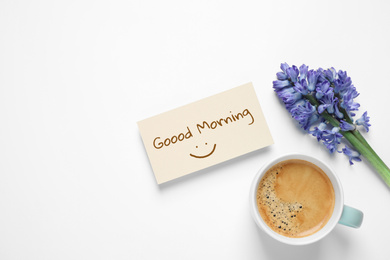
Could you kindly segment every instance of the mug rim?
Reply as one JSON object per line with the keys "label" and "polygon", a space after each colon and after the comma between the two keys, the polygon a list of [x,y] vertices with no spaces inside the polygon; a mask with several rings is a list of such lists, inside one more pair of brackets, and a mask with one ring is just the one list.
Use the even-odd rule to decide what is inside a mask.
{"label": "mug rim", "polygon": [[[323,238],[331,232],[337,224],[342,214],[344,203],[344,196],[342,186],[340,180],[332,168],[321,160],[313,156],[301,153],[288,153],[275,157],[264,164],[258,171],[253,179],[250,191],[250,203],[252,216],[259,227],[262,230],[270,236],[277,240],[286,244],[295,245],[307,245],[316,242]],[[264,221],[260,215],[257,205],[257,198],[256,198],[258,186],[262,178],[269,168],[270,168],[277,163],[291,159],[298,159],[305,160],[316,165],[318,167],[322,169],[331,181],[335,194],[335,203],[332,215],[324,227],[323,227],[318,231],[308,236],[297,238],[293,238],[281,235],[270,228]]]}

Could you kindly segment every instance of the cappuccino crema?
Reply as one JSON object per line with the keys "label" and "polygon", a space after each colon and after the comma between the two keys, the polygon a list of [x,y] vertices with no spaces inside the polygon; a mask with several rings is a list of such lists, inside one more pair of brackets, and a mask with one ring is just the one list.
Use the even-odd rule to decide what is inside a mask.
{"label": "cappuccino crema", "polygon": [[326,174],[318,166],[303,160],[293,159],[280,162],[270,168],[264,175],[259,184],[257,191],[257,204],[261,217],[272,230],[284,236],[295,238],[308,236],[315,233],[325,226],[332,215],[335,203],[335,195],[332,183]]}

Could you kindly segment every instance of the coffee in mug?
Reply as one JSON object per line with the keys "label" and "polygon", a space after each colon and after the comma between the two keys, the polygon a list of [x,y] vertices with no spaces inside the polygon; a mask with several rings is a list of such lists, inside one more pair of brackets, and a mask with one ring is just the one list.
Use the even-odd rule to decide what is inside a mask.
{"label": "coffee in mug", "polygon": [[338,223],[349,227],[358,228],[363,222],[363,211],[344,205],[344,195],[341,183],[334,170],[328,165],[317,158],[305,154],[293,153],[277,157],[264,164],[254,177],[250,190],[250,210],[254,220],[258,227],[269,236],[280,242],[292,245],[307,245],[316,242],[328,235]]}
{"label": "coffee in mug", "polygon": [[335,203],[335,194],[332,183],[329,178],[322,169],[310,162],[298,159],[290,159],[278,163],[274,165],[265,173],[260,182],[257,189],[257,204],[260,215],[266,224],[274,231],[284,236],[295,238],[299,238],[309,236],[321,230],[327,223],[332,216]]}

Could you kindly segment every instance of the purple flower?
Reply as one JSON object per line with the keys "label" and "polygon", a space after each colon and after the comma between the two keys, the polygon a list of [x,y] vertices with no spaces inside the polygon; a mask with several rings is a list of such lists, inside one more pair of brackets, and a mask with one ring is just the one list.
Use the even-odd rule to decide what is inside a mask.
{"label": "purple flower", "polygon": [[312,70],[310,70],[307,74],[308,90],[310,91],[314,91],[316,86],[318,77],[319,75],[316,71]]}
{"label": "purple flower", "polygon": [[277,75],[277,79],[280,80],[287,80],[288,79],[288,75],[286,73],[282,72],[279,72],[275,75]]}
{"label": "purple flower", "polygon": [[371,118],[367,116],[367,110],[362,116],[362,117],[356,120],[356,124],[358,125],[362,125],[368,133],[369,130],[369,126],[370,128],[371,124],[369,124],[369,119]]}
{"label": "purple flower", "polygon": [[340,112],[338,105],[339,104],[339,100],[337,100],[334,106],[335,110],[334,113],[337,117],[337,118],[341,119],[344,118],[344,114]]}
{"label": "purple flower", "polygon": [[352,124],[350,124],[343,120],[340,120],[340,129],[343,131],[350,131],[355,129],[356,127]]}
{"label": "purple flower", "polygon": [[352,149],[347,146],[344,146],[346,147],[342,149],[342,152],[349,157],[349,161],[350,165],[354,165],[353,164],[352,160],[358,161],[360,162],[361,161],[360,157],[360,153]]}
{"label": "purple flower", "polygon": [[288,70],[289,66],[287,63],[282,63],[280,67],[283,72],[286,73],[287,73],[287,68]]}
{"label": "purple flower", "polygon": [[343,80],[341,81],[346,81],[347,77],[348,79],[347,72],[345,71],[339,70],[338,73],[338,79]]}
{"label": "purple flower", "polygon": [[287,87],[289,88],[284,88],[276,91],[279,98],[281,98],[284,103],[285,103],[286,107],[289,106],[290,106],[295,103],[299,100],[301,100],[302,96],[300,93],[295,91],[293,87]]}
{"label": "purple flower", "polygon": [[273,87],[275,90],[275,91],[286,87],[288,86],[292,86],[289,81],[290,80],[276,80],[278,81],[273,81]]}
{"label": "purple flower", "polygon": [[[353,100],[359,95],[350,78],[346,72],[341,70],[337,72],[333,67],[326,70],[319,68],[316,70],[311,70],[304,64],[298,68],[294,64],[291,68],[286,62],[280,65],[281,71],[276,74],[278,80],[273,81],[273,87],[278,96],[284,103],[286,108],[294,119],[297,120],[301,127],[316,138],[318,142],[322,142],[326,146],[330,153],[334,153],[334,151],[342,152],[349,157],[350,165],[355,161],[360,161],[360,154],[347,146],[340,151],[337,149],[343,136],[340,132],[352,131],[356,129],[356,125],[362,125],[368,132],[370,127],[369,118],[366,111],[355,123],[348,123],[354,121],[352,117],[356,115],[351,111],[357,111],[361,105]],[[334,127],[329,131],[331,125],[339,125],[339,127]],[[323,111],[327,111],[330,115],[325,115]],[[328,116],[332,116],[332,121]],[[315,123],[317,126],[312,127]],[[324,118],[325,116],[329,121]]]}
{"label": "purple flower", "polygon": [[291,67],[287,68],[286,72],[290,79],[293,83],[297,82],[298,78],[299,71],[297,67],[294,65]]}
{"label": "purple flower", "polygon": [[318,106],[318,113],[321,114],[331,105],[329,104],[322,104]]}
{"label": "purple flower", "polygon": [[321,82],[316,88],[316,96],[315,94],[316,99],[321,99],[330,89],[330,83],[327,81],[323,81],[325,82]]}
{"label": "purple flower", "polygon": [[318,106],[318,113],[321,114],[325,109],[329,112],[328,113],[332,114],[336,111],[335,110],[334,108],[337,103],[337,99],[338,100],[334,95],[332,88],[329,88],[323,97],[319,100],[322,104]]}
{"label": "purple flower", "polygon": [[334,92],[336,93],[340,93],[341,96],[344,96],[345,93],[348,92],[348,91],[352,84],[351,78],[347,76],[347,73],[343,71],[340,70],[338,73],[338,79],[334,81]]}
{"label": "purple flower", "polygon": [[289,69],[289,65],[286,63],[282,63],[280,67],[282,70],[282,72],[279,72],[275,75],[277,75],[277,79],[280,80],[287,80],[288,78],[288,76],[286,72],[287,70],[288,67]]}
{"label": "purple flower", "polygon": [[356,115],[354,113],[350,113],[350,111],[357,111],[361,104],[354,102],[354,98],[356,98],[359,94],[356,90],[356,88],[352,85],[344,95],[342,99],[341,106],[342,107],[352,116]]}
{"label": "purple flower", "polygon": [[293,93],[287,93],[281,96],[282,99],[285,104],[294,104],[294,103],[302,98],[302,94],[297,92]]}
{"label": "purple flower", "polygon": [[296,82],[294,88],[294,90],[302,94],[303,95],[307,95],[309,92],[307,84],[305,79],[303,79],[299,82]]}
{"label": "purple flower", "polygon": [[316,121],[317,121],[319,117],[314,106],[313,106],[309,103],[311,102],[305,101],[305,104],[296,106],[291,109],[290,112],[293,118],[296,119],[304,130],[308,130],[311,125]]}
{"label": "purple flower", "polygon": [[300,74],[299,79],[301,81],[306,79],[307,74],[308,70],[308,66],[307,66],[304,64],[300,66],[299,70]]}
{"label": "purple flower", "polygon": [[288,87],[287,87],[279,89],[275,89],[275,91],[280,98],[284,95],[290,93],[294,93],[296,92],[292,86]]}
{"label": "purple flower", "polygon": [[322,139],[324,144],[330,152],[331,153],[332,153],[337,150],[337,147],[341,140],[342,136],[339,132],[339,128],[334,126],[332,130],[325,130],[326,135],[323,135]]}
{"label": "purple flower", "polygon": [[327,82],[328,81],[325,76],[324,70],[321,68],[320,67],[317,71],[318,75],[318,83],[320,83]]}
{"label": "purple flower", "polygon": [[325,78],[331,83],[335,82],[333,81],[336,80],[338,75],[337,75],[336,71],[333,67],[329,69],[324,72],[325,74]]}
{"label": "purple flower", "polygon": [[316,137],[318,142],[322,139],[323,135],[325,132],[326,127],[327,127],[326,123],[322,122],[321,122],[318,127],[315,127],[314,130],[308,132],[311,134]]}
{"label": "purple flower", "polygon": [[295,103],[291,104],[285,104],[286,109],[291,113],[291,110],[299,106],[305,106],[305,105],[307,101],[303,99],[299,99],[301,100],[297,100]]}

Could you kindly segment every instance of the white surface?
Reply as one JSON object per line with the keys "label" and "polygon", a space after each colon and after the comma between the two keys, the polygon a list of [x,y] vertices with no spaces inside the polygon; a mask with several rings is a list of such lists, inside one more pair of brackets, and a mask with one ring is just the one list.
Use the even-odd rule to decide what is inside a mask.
{"label": "white surface", "polygon": [[[272,82],[281,62],[299,65],[304,63],[313,68],[333,66],[347,71],[361,94],[357,100],[361,105],[361,113],[367,110],[373,126],[365,136],[385,162],[390,163],[388,128],[390,84],[388,78],[390,54],[389,17],[390,1],[382,1],[181,1],[3,1],[0,7],[0,259],[306,259],[388,259],[390,190],[365,161],[350,168],[347,158],[340,154],[331,155],[310,136],[305,136],[278,101],[272,90]],[[273,146],[163,185],[157,186],[137,129],[137,121],[250,81],[253,83],[275,141]],[[343,185],[346,203],[365,212],[363,226],[357,230],[338,225],[328,237],[313,245],[298,247],[284,245],[269,238],[260,231],[250,216],[248,197],[250,184],[257,171],[267,160],[286,152],[299,152],[313,154],[336,169]]]}

